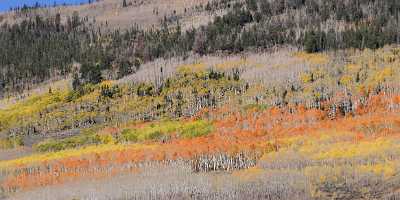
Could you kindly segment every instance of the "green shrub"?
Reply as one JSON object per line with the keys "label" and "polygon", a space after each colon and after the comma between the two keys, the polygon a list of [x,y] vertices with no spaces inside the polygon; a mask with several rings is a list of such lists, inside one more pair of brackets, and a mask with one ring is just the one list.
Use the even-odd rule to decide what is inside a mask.
{"label": "green shrub", "polygon": [[162,131],[156,130],[151,132],[146,136],[146,139],[151,140],[155,140],[159,139],[164,135],[166,134],[161,132]]}
{"label": "green shrub", "polygon": [[136,92],[137,95],[142,97],[145,96],[151,96],[155,94],[155,90],[153,86],[154,85],[148,84],[146,84],[142,83],[138,85]]}
{"label": "green shrub", "polygon": [[13,138],[15,137],[3,138],[5,139],[0,139],[0,149],[9,149],[21,146],[23,146],[23,141],[22,137],[18,136],[17,137]]}
{"label": "green shrub", "polygon": [[124,129],[121,133],[121,137],[122,141],[127,142],[137,142],[138,140],[138,136],[136,131],[131,129]]}
{"label": "green shrub", "polygon": [[59,151],[67,149],[80,147],[85,145],[98,144],[104,144],[132,142],[132,143],[150,140],[159,140],[167,138],[176,133],[178,137],[187,138],[191,138],[203,136],[209,134],[213,129],[212,123],[207,121],[200,120],[198,121],[189,122],[171,121],[166,121],[151,124],[142,128],[124,129],[119,136],[115,137],[111,135],[102,135],[98,134],[93,130],[86,131],[79,135],[63,139],[50,139],[40,142],[34,146],[35,151],[44,152]]}
{"label": "green shrub", "polygon": [[53,139],[49,139],[44,141],[43,141],[39,143],[34,147],[36,151],[42,152],[53,151],[58,151],[64,149],[64,147],[62,143],[58,142]]}
{"label": "green shrub", "polygon": [[108,98],[113,98],[121,96],[121,90],[118,85],[111,86],[107,85],[103,85],[100,87],[100,91],[101,97]]}
{"label": "green shrub", "polygon": [[205,121],[201,120],[199,121],[192,122],[184,124],[183,124],[180,130],[180,136],[184,138],[192,138],[197,137],[204,136],[208,134],[213,131],[213,128],[212,123]]}
{"label": "green shrub", "polygon": [[66,101],[69,102],[75,101],[76,100],[85,95],[91,93],[97,89],[97,86],[89,83],[82,86],[75,89],[76,90],[71,90],[66,97]]}
{"label": "green shrub", "polygon": [[192,122],[168,121],[164,121],[159,123],[153,123],[149,125],[142,128],[128,129],[124,129],[121,134],[121,141],[126,142],[139,142],[149,140],[159,140],[163,138],[167,138],[175,133],[179,136],[185,138],[192,138],[206,135],[212,132],[213,128],[212,123],[206,121],[200,120]]}
{"label": "green shrub", "polygon": [[39,143],[34,146],[34,149],[40,152],[59,151],[67,149],[74,148],[86,145],[93,144],[102,144],[106,142],[108,143],[110,140],[101,136],[97,134],[82,134],[80,135],[71,137],[63,139],[55,140],[57,139],[50,139],[43,141]]}

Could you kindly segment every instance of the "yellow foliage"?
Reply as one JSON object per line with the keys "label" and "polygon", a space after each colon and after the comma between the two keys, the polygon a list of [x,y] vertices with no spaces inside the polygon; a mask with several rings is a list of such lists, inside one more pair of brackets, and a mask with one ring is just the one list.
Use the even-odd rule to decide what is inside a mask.
{"label": "yellow foliage", "polygon": [[114,85],[114,81],[110,80],[106,80],[104,81],[103,81],[100,83],[100,87],[110,87]]}
{"label": "yellow foliage", "polygon": [[216,65],[216,68],[219,70],[229,69],[238,68],[243,66],[249,64],[247,60],[242,58],[243,59],[237,60],[229,60],[222,63]]}
{"label": "yellow foliage", "polygon": [[384,69],[376,73],[374,77],[374,81],[378,83],[382,82],[386,79],[392,76],[393,75],[393,71],[392,67],[385,67]]}
{"label": "yellow foliage", "polygon": [[26,123],[35,118],[40,114],[38,113],[47,108],[50,108],[54,106],[59,103],[63,102],[68,94],[67,90],[63,91],[57,90],[51,93],[47,93],[42,95],[34,95],[23,101],[17,103],[4,109],[0,109],[0,130],[11,127],[19,123]]}
{"label": "yellow foliage", "polygon": [[320,148],[319,147],[320,151],[312,156],[315,160],[333,159],[354,158],[364,158],[369,156],[380,157],[385,158],[385,152],[400,148],[400,145],[393,143],[390,139],[384,138],[380,138],[372,141],[363,141],[359,143],[339,142],[324,148]]}
{"label": "yellow foliage", "polygon": [[308,83],[312,82],[313,78],[313,77],[312,73],[302,73],[300,76],[301,81],[304,83]]}
{"label": "yellow foliage", "polygon": [[388,178],[394,176],[397,172],[397,166],[392,162],[384,162],[386,163],[382,163],[367,165],[363,165],[357,166],[357,170],[361,171],[362,172],[368,172],[373,173],[377,175],[382,175],[386,178]]}
{"label": "yellow foliage", "polygon": [[203,63],[192,63],[194,64],[189,64],[183,65],[179,67],[178,68],[178,72],[183,73],[187,73],[203,71],[207,70],[207,66]]}
{"label": "yellow foliage", "polygon": [[6,169],[21,165],[30,165],[46,161],[58,160],[70,157],[78,157],[86,155],[95,153],[100,154],[105,152],[120,151],[127,149],[150,149],[154,147],[154,145],[145,145],[137,144],[133,145],[109,144],[103,145],[89,146],[78,149],[72,149],[55,152],[40,154],[36,154],[21,158],[12,160],[4,161],[0,161],[0,169]]}
{"label": "yellow foliage", "polygon": [[106,135],[102,135],[98,136],[100,137],[100,142],[103,144],[116,144],[117,142],[114,137],[111,136],[113,135],[107,134]]}
{"label": "yellow foliage", "polygon": [[346,86],[350,86],[353,80],[352,76],[348,75],[345,75],[340,78],[340,82],[341,84]]}
{"label": "yellow foliage", "polygon": [[349,64],[345,66],[345,70],[351,73],[355,73],[359,71],[361,69],[361,65],[357,64]]}
{"label": "yellow foliage", "polygon": [[9,149],[14,147],[12,141],[11,141],[8,139],[0,139],[0,149]]}
{"label": "yellow foliage", "polygon": [[321,65],[326,64],[330,61],[329,60],[328,56],[322,53],[315,53],[297,52],[299,53],[295,53],[294,56],[312,64],[317,65]]}
{"label": "yellow foliage", "polygon": [[97,101],[97,100],[100,95],[100,91],[98,90],[94,90],[94,91],[87,94],[83,96],[76,100],[77,103],[86,102],[92,102]]}

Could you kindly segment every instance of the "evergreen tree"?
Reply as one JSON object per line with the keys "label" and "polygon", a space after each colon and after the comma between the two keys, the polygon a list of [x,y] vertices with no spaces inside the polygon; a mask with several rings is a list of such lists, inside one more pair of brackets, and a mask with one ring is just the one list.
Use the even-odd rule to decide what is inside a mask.
{"label": "evergreen tree", "polygon": [[311,53],[317,52],[320,51],[320,47],[318,45],[318,40],[317,35],[314,31],[310,31],[305,34],[304,43],[304,48],[306,52]]}
{"label": "evergreen tree", "polygon": [[102,80],[101,69],[99,65],[93,65],[89,63],[83,63],[80,70],[81,78],[81,83],[85,84],[89,83],[94,84],[100,83]]}

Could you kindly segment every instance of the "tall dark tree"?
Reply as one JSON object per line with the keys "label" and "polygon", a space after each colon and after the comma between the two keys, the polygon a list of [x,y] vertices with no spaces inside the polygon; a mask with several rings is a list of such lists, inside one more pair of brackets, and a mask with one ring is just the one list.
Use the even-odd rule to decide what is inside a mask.
{"label": "tall dark tree", "polygon": [[310,31],[305,34],[304,44],[304,48],[306,52],[311,53],[317,52],[321,50],[319,46],[318,41],[317,35],[314,31]]}

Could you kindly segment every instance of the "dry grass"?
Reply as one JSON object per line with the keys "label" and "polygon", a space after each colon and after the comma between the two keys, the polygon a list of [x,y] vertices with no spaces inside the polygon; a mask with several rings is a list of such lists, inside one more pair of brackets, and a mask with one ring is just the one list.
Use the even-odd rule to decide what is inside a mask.
{"label": "dry grass", "polygon": [[57,196],[58,199],[146,199],[250,199],[288,199],[292,198],[299,199],[309,199],[311,195],[306,192],[307,185],[304,177],[296,173],[286,174],[262,174],[257,178],[252,180],[244,181],[244,176],[251,176],[251,171],[245,172],[247,175],[224,173],[192,173],[190,166],[184,163],[177,162],[167,166],[154,165],[143,166],[138,173],[120,175],[110,179],[104,180],[88,180],[77,183],[60,186],[53,186],[34,190],[18,194],[10,199],[30,200],[37,199],[50,200]]}
{"label": "dry grass", "polygon": [[[292,47],[275,49],[267,52],[246,52],[241,54],[227,55],[207,55],[209,56],[190,55],[186,58],[176,57],[169,59],[165,59],[161,58],[151,62],[142,65],[140,70],[136,73],[125,77],[119,80],[118,83],[123,83],[132,81],[139,82],[157,82],[163,77],[164,79],[175,75],[177,71],[184,70],[198,71],[215,70],[224,72],[228,74],[237,69],[241,72],[241,79],[254,83],[262,83],[266,85],[273,83],[277,85],[281,84],[289,79],[298,80],[299,74],[309,69],[309,62],[306,60],[298,58],[295,54],[296,50]],[[163,69],[163,73],[161,75],[161,68]]]}
{"label": "dry grass", "polygon": [[[89,22],[93,22],[93,18],[97,19],[95,23],[98,26],[109,24],[107,28],[113,29],[122,28],[129,28],[135,23],[143,27],[148,28],[154,26],[158,26],[160,22],[165,16],[169,17],[175,14],[183,23],[183,27],[189,28],[194,25],[195,27],[208,22],[211,18],[211,16],[204,12],[200,13],[193,8],[196,6],[201,4],[205,4],[210,0],[127,0],[127,3],[132,5],[125,8],[122,7],[122,1],[118,0],[103,0],[95,3],[71,6],[61,6],[54,8],[49,8],[39,9],[30,13],[26,16],[18,16],[15,12],[3,13],[4,20],[3,21],[11,23],[18,21],[26,17],[31,17],[37,14],[44,16],[54,16],[57,12],[62,15],[64,20],[66,20],[66,16],[72,16],[73,12],[77,11],[80,16],[87,17],[89,18]],[[154,12],[158,10],[158,14]]]}
{"label": "dry grass", "polygon": [[32,149],[27,147],[19,147],[21,148],[11,149],[4,149],[0,150],[0,160],[4,161],[5,160],[11,160],[22,157],[30,155],[32,153]]}

